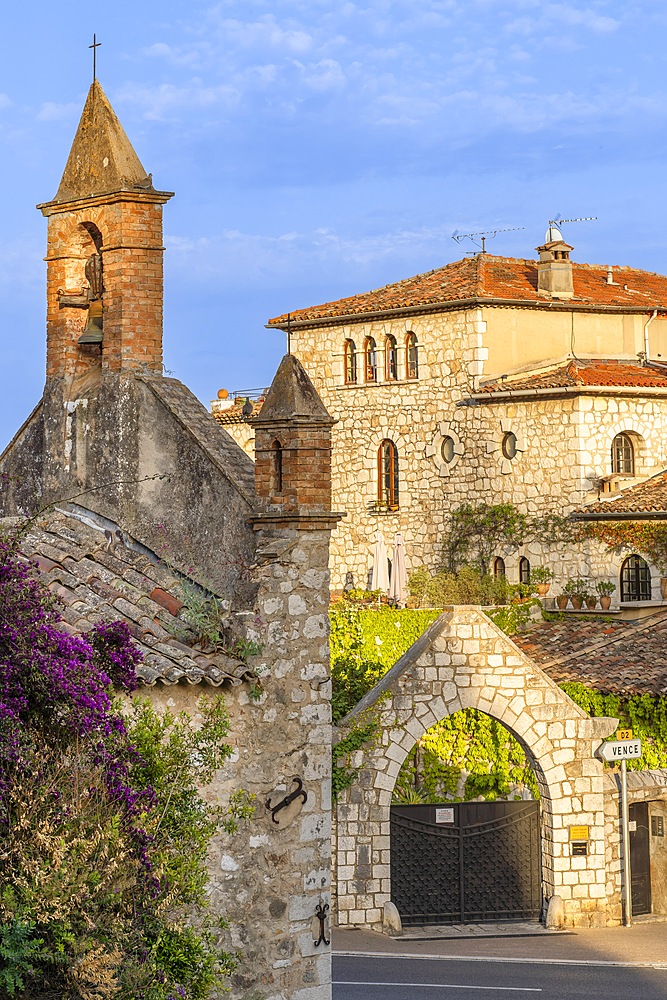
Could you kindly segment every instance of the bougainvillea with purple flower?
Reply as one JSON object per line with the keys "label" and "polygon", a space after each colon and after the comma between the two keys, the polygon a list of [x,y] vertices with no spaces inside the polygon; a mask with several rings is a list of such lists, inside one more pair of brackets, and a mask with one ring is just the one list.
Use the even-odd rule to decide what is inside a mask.
{"label": "bougainvillea with purple flower", "polygon": [[[20,552],[20,531],[0,537],[0,927],[0,998],[83,1000],[130,997],[140,1000],[202,1000],[229,970],[229,958],[219,948],[219,933],[206,911],[207,847],[220,824],[230,829],[251,807],[239,795],[226,814],[207,805],[197,791],[232,752],[225,740],[229,721],[221,697],[200,706],[205,722],[196,732],[187,716],[160,716],[145,702],[121,703],[116,692],[130,693],[137,688],[136,669],[142,659],[124,622],[97,623],[86,636],[72,635],[60,615],[57,599],[40,583],[30,562]],[[197,930],[186,917],[197,911]]]}

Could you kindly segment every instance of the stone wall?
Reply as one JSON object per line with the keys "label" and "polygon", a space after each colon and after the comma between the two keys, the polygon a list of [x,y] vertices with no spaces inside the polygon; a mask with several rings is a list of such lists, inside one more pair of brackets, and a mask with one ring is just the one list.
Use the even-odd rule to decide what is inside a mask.
{"label": "stone wall", "polygon": [[[628,771],[627,778],[629,803],[649,801],[649,823],[652,905],[652,913],[667,914],[667,837],[657,838],[650,835],[651,815],[663,816],[663,825],[667,833],[667,771],[663,769],[654,771]],[[620,773],[606,773],[604,787],[605,833],[607,877],[607,895],[610,911],[618,920],[622,920],[623,848],[621,829]]]}
{"label": "stone wall", "polygon": [[[292,329],[292,350],[305,366],[331,415],[338,421],[333,430],[333,506],[348,512],[332,538],[332,586],[341,589],[349,572],[357,585],[365,587],[372,564],[373,539],[379,527],[389,545],[396,531],[404,534],[407,571],[424,564],[433,570],[441,561],[443,533],[450,508],[464,502],[510,502],[529,515],[566,514],[594,495],[598,478],[611,472],[611,441],[622,430],[634,438],[638,475],[647,476],[667,465],[667,401],[651,394],[626,396],[573,395],[512,402],[465,403],[487,373],[486,332],[497,323],[506,325],[506,309],[475,309],[376,321]],[[517,551],[497,553],[506,557],[509,580],[518,581],[518,559],[525,554],[533,563],[550,565],[555,570],[554,593],[569,576],[618,577],[619,563],[597,543],[586,543],[574,549],[533,543]],[[371,510],[378,498],[378,448],[385,437],[395,442],[398,450],[400,489],[398,510],[391,512]],[[368,335],[377,341],[378,383],[363,383],[362,346]],[[383,345],[388,334],[396,337],[399,357],[397,381],[385,382]],[[354,341],[358,354],[358,384],[344,384],[343,351],[346,338]],[[410,330],[418,338],[419,378],[408,379],[404,343]],[[509,430],[517,436],[518,452],[511,462],[502,455],[502,439]],[[443,459],[442,447],[445,436],[453,438],[454,454],[450,463]],[[659,573],[654,569],[654,598],[659,599]]]}
{"label": "stone wall", "polygon": [[[376,744],[359,751],[353,763],[360,767],[359,780],[341,796],[337,809],[337,919],[342,926],[381,928],[384,904],[391,899],[391,849],[389,814],[393,788],[403,762],[418,739],[443,717],[466,708],[476,708],[499,720],[520,740],[530,758],[541,793],[543,879],[546,897],[556,894],[563,898],[568,926],[598,926],[619,921],[606,905],[608,896],[602,762],[593,756],[602,739],[615,730],[617,720],[588,717],[479,610],[472,607],[448,608],[341,724],[341,730],[372,716],[381,723],[381,735]],[[570,825],[589,826],[588,854],[584,857],[573,856],[569,838]]]}

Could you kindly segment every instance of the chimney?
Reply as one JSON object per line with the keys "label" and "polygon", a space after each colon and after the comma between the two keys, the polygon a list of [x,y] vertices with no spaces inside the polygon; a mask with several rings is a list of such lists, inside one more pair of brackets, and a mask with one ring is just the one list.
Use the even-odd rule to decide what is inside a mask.
{"label": "chimney", "polygon": [[572,263],[569,256],[573,248],[564,241],[559,229],[554,225],[550,225],[546,235],[546,242],[537,248],[539,259],[537,266],[538,278],[538,293],[557,299],[567,299],[572,298],[574,294],[572,272]]}

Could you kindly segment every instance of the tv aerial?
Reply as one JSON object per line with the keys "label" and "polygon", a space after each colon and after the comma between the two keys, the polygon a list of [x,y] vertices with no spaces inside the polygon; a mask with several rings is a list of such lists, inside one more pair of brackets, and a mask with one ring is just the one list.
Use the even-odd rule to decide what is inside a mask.
{"label": "tv aerial", "polygon": [[584,221],[597,221],[597,217],[582,217],[567,219],[561,217],[560,212],[554,218],[549,220],[547,235],[547,242],[550,242],[552,238],[551,233],[552,227],[557,229],[560,234],[560,229],[563,224],[583,222]]}
{"label": "tv aerial", "polygon": [[456,229],[451,238],[460,244],[464,240],[468,239],[476,246],[480,248],[482,253],[487,253],[485,246],[486,240],[494,238],[500,233],[512,231],[516,231],[525,229],[525,227],[512,227],[481,232],[469,233],[460,233]]}

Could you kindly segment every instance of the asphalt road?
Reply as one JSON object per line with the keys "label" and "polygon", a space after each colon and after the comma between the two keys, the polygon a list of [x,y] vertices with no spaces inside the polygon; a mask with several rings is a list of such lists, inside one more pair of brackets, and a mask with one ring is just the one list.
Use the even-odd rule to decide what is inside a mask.
{"label": "asphalt road", "polygon": [[345,956],[333,954],[333,1000],[667,1000],[667,969],[601,964],[514,959],[506,961],[454,958],[374,957],[363,955]]}

